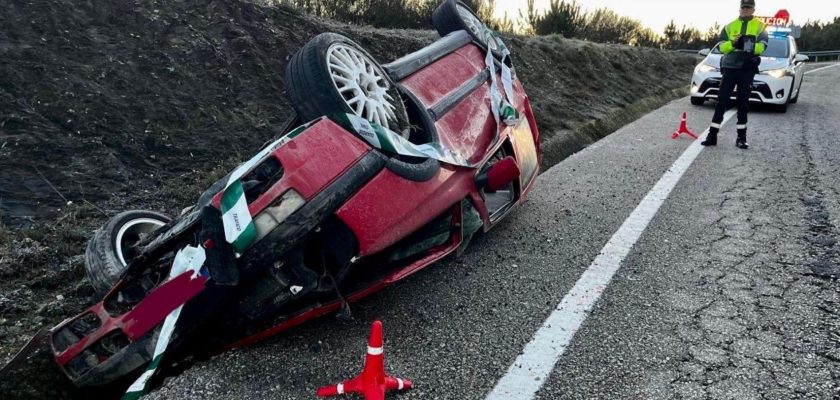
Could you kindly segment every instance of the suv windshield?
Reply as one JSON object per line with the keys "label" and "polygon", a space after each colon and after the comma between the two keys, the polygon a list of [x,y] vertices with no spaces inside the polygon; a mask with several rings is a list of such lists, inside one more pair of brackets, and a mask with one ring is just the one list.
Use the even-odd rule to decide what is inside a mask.
{"label": "suv windshield", "polygon": [[[787,58],[789,55],[789,43],[787,38],[783,38],[771,37],[768,43],[768,47],[762,55],[764,57]],[[712,49],[712,54],[722,54],[719,49],[719,44]]]}

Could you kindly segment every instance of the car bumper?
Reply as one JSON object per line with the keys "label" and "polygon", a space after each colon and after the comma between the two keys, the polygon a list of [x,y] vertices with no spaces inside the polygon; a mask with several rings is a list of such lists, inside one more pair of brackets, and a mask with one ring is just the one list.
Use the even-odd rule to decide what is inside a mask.
{"label": "car bumper", "polygon": [[[756,74],[751,87],[749,100],[751,102],[771,104],[784,104],[788,102],[793,81],[793,76],[785,76],[781,78],[776,78],[768,75]],[[721,75],[718,71],[708,73],[697,73],[693,76],[691,86],[691,96],[696,98],[713,99],[717,100],[721,81]],[[736,93],[734,90],[731,98],[736,99]]]}

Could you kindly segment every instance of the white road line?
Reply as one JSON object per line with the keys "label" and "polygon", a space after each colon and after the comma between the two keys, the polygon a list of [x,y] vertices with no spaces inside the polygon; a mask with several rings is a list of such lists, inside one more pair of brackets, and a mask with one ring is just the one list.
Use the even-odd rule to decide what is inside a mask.
{"label": "white road line", "polygon": [[[559,358],[563,353],[631,249],[637,241],[679,180],[704,148],[700,143],[708,133],[708,129],[689,146],[655,185],[602,249],[600,253],[561,302],[547,318],[531,340],[486,398],[488,400],[517,400],[532,399],[548,377]],[[730,110],[725,114],[723,124],[735,115],[735,110]]]}
{"label": "white road line", "polygon": [[[703,149],[699,142],[703,140],[708,133],[708,128],[673,164],[611,238],[571,290],[545,321],[528,344],[486,398],[486,400],[496,400],[511,399],[517,400],[532,399],[550,374],[559,358],[563,353],[631,249],[683,175]],[[725,115],[721,126],[735,115],[735,110],[730,110]],[[804,73],[809,74],[840,65],[837,63]]]}
{"label": "white road line", "polygon": [[826,69],[838,66],[840,66],[840,63],[836,63],[831,65],[830,65],[813,70],[805,73],[806,75],[812,73],[813,73]]}

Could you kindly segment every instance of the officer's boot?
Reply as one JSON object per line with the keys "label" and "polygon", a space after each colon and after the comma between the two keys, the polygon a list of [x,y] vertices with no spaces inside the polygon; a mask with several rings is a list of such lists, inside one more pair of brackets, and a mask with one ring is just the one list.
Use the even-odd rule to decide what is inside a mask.
{"label": "officer's boot", "polygon": [[743,149],[748,149],[749,147],[746,137],[746,130],[745,128],[743,129],[737,129],[736,147]]}
{"label": "officer's boot", "polygon": [[701,142],[701,145],[706,146],[716,146],[717,144],[717,136],[719,129],[719,128],[715,126],[713,126],[717,124],[712,124],[712,125],[709,129],[709,132],[705,140]]}

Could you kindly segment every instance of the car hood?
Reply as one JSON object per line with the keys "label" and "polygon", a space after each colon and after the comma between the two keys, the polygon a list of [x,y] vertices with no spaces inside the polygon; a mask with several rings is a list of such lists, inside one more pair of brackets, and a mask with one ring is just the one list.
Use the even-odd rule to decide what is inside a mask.
{"label": "car hood", "polygon": [[[761,62],[759,66],[759,71],[765,71],[783,68],[787,67],[789,63],[787,58],[761,57]],[[709,54],[703,62],[703,63],[719,68],[722,55],[718,54]]]}
{"label": "car hood", "polygon": [[765,57],[761,57],[762,60],[759,66],[759,71],[764,71],[785,68],[789,65],[788,59],[786,58]]}

